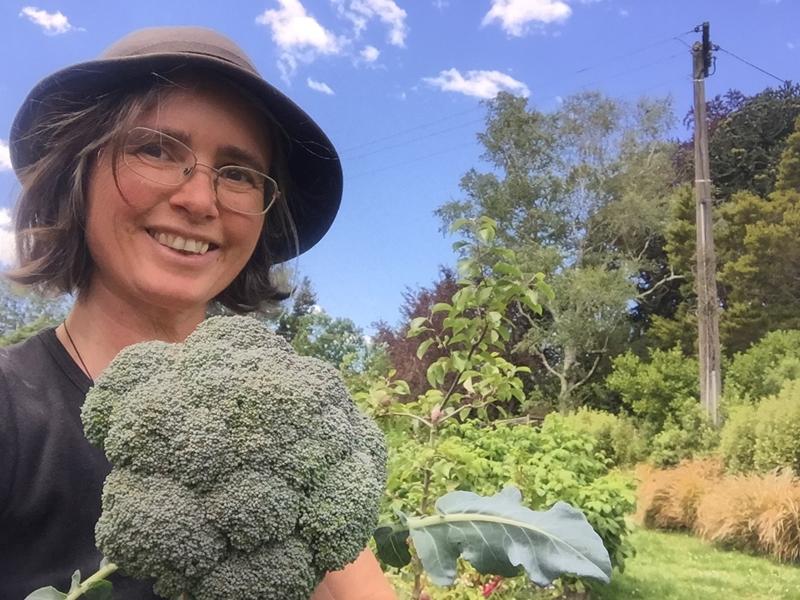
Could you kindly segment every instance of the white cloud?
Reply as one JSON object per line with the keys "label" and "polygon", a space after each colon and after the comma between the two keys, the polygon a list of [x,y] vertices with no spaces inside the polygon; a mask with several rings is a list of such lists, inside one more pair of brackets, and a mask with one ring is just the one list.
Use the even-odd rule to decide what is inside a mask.
{"label": "white cloud", "polygon": [[334,95],[334,91],[330,87],[330,86],[323,82],[319,82],[314,80],[310,78],[307,78],[307,84],[310,89],[323,93],[327,95]]}
{"label": "white cloud", "polygon": [[43,29],[45,34],[52,35],[63,34],[76,29],[69,23],[68,19],[64,14],[59,11],[52,13],[30,6],[25,6],[18,15],[21,17],[27,17],[30,21],[39,26]]}
{"label": "white cloud", "polygon": [[278,0],[281,8],[266,10],[256,18],[256,23],[270,28],[273,41],[281,50],[279,64],[284,76],[288,78],[296,69],[299,63],[309,63],[320,55],[333,55],[341,53],[346,41],[325,28],[312,16],[308,14],[299,0]]}
{"label": "white cloud", "polygon": [[4,140],[0,139],[0,172],[12,169],[10,154],[10,149],[8,145]]}
{"label": "white cloud", "polygon": [[503,30],[511,36],[521,36],[525,34],[530,23],[545,24],[562,22],[570,17],[572,10],[564,0],[492,0],[491,10],[483,18],[482,25],[487,25],[499,20]]}
{"label": "white cloud", "polygon": [[629,12],[627,9],[620,9],[618,12],[620,16],[624,18],[628,17],[630,13]]}
{"label": "white cloud", "polygon": [[499,71],[468,71],[465,78],[455,67],[441,72],[436,78],[424,78],[424,81],[444,91],[452,91],[484,99],[494,98],[501,91],[507,91],[513,94],[528,97],[530,92],[526,85]]}
{"label": "white cloud", "polygon": [[796,44],[795,43],[790,41],[786,45],[789,50],[793,50],[796,48]]}
{"label": "white cloud", "polygon": [[12,226],[12,220],[10,212],[6,207],[0,210],[0,263],[8,265],[12,265],[16,263],[16,251],[15,238]]}
{"label": "white cloud", "polygon": [[360,55],[362,59],[366,62],[371,63],[377,60],[380,54],[379,50],[373,46],[368,45],[361,50]]}
{"label": "white cloud", "polygon": [[341,14],[354,24],[356,38],[365,29],[370,20],[377,18],[389,28],[388,40],[390,44],[400,47],[404,47],[408,29],[406,22],[407,13],[392,0],[331,0]]}

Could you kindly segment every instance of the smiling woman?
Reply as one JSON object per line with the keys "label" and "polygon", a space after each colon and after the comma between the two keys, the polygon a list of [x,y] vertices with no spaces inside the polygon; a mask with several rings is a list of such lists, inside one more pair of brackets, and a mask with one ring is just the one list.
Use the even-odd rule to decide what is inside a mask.
{"label": "smiling woman", "polygon": [[[89,445],[83,434],[79,411],[88,389],[122,348],[145,340],[183,341],[204,318],[210,303],[217,301],[240,314],[286,296],[269,278],[272,268],[312,247],[328,230],[338,210],[343,179],[336,151],[320,128],[296,105],[261,77],[241,50],[229,40],[210,30],[189,27],[148,29],[132,33],[108,49],[99,59],[67,68],[44,79],[28,96],[13,124],[10,140],[12,165],[23,186],[15,214],[19,264],[7,277],[48,292],[76,294],[77,301],[64,323],[0,353],[0,567],[0,598],[20,598],[45,584],[67,589],[74,568],[93,573],[100,558],[94,543],[94,526],[100,513],[100,490],[110,467],[101,451]],[[394,597],[374,558],[367,550],[351,566],[325,577],[314,599],[389,599]],[[116,599],[153,597],[152,583],[119,577],[114,581]]]}

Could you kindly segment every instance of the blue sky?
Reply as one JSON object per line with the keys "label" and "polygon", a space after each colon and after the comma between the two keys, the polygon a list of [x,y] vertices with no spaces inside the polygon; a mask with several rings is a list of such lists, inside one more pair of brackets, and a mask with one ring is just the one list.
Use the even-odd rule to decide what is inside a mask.
{"label": "blue sky", "polygon": [[[291,96],[324,127],[341,153],[346,180],[341,212],[327,237],[299,260],[300,271],[311,278],[323,308],[335,316],[349,317],[367,330],[378,318],[396,323],[404,289],[432,283],[441,264],[452,264],[451,241],[441,234],[433,211],[446,201],[459,197],[458,180],[471,167],[483,168],[475,134],[482,129],[484,113],[480,101],[502,90],[528,96],[531,106],[551,111],[565,95],[594,88],[619,98],[634,99],[642,95],[672,97],[679,118],[691,105],[690,57],[686,46],[699,37],[689,31],[704,20],[711,21],[712,42],[786,80],[796,80],[800,55],[800,0],[417,0],[252,0],[214,1],[140,0],[133,2],[82,0],[43,0],[33,4],[3,0],[0,10],[1,69],[0,74],[0,208],[9,209],[18,190],[8,159],[8,131],[19,104],[38,79],[63,66],[92,58],[116,39],[137,28],[158,25],[201,25],[215,28],[233,38],[251,56],[264,76]],[[735,88],[751,94],[779,82],[720,51],[715,75],[707,81],[707,96]],[[10,247],[6,213],[0,211],[0,255]],[[679,126],[675,135],[689,135]]]}

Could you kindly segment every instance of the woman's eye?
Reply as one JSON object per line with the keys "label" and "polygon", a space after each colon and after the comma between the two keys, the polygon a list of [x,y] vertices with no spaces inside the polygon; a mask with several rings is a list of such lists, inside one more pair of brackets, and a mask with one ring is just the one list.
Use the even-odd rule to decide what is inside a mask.
{"label": "woman's eye", "polygon": [[251,173],[244,169],[233,167],[229,167],[224,169],[223,175],[225,179],[231,182],[239,184],[255,185],[255,178]]}
{"label": "woman's eye", "polygon": [[147,144],[140,147],[137,152],[139,154],[149,158],[161,159],[165,157],[166,153],[161,145],[156,143],[150,143],[152,144]]}

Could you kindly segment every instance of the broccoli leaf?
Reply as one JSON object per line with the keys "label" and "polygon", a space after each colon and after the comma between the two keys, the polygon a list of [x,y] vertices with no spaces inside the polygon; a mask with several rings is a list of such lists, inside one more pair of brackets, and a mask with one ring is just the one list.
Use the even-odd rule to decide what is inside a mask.
{"label": "broccoli leaf", "polygon": [[[609,556],[600,538],[588,523],[581,512],[561,501],[547,511],[532,511],[521,504],[521,492],[511,485],[500,493],[490,497],[482,497],[471,492],[457,491],[442,496],[436,503],[437,515],[420,518],[407,517],[406,526],[426,572],[437,585],[451,585],[456,577],[457,559],[461,556],[482,573],[509,576],[520,575],[524,571],[534,583],[544,587],[565,573],[597,579],[606,583],[610,581],[611,567]],[[392,564],[381,551],[381,543],[377,549],[381,559]],[[402,532],[398,528],[392,535],[402,540]],[[399,555],[390,558],[396,561]]]}
{"label": "broccoli leaf", "polygon": [[394,526],[392,524],[379,526],[374,533],[374,538],[376,543],[378,555],[383,562],[394,567],[401,568],[409,563],[411,558],[407,542],[409,534],[407,526]]}
{"label": "broccoli leaf", "polygon": [[51,586],[42,588],[38,589],[26,596],[25,600],[63,600],[68,596],[64,593]]}
{"label": "broccoli leaf", "polygon": [[113,587],[112,583],[106,580],[99,580],[89,585],[83,595],[89,600],[112,600],[113,596]]}
{"label": "broccoli leaf", "polygon": [[71,578],[71,584],[69,590],[69,594],[75,591],[79,588],[81,579],[81,575],[80,570],[75,570]]}

